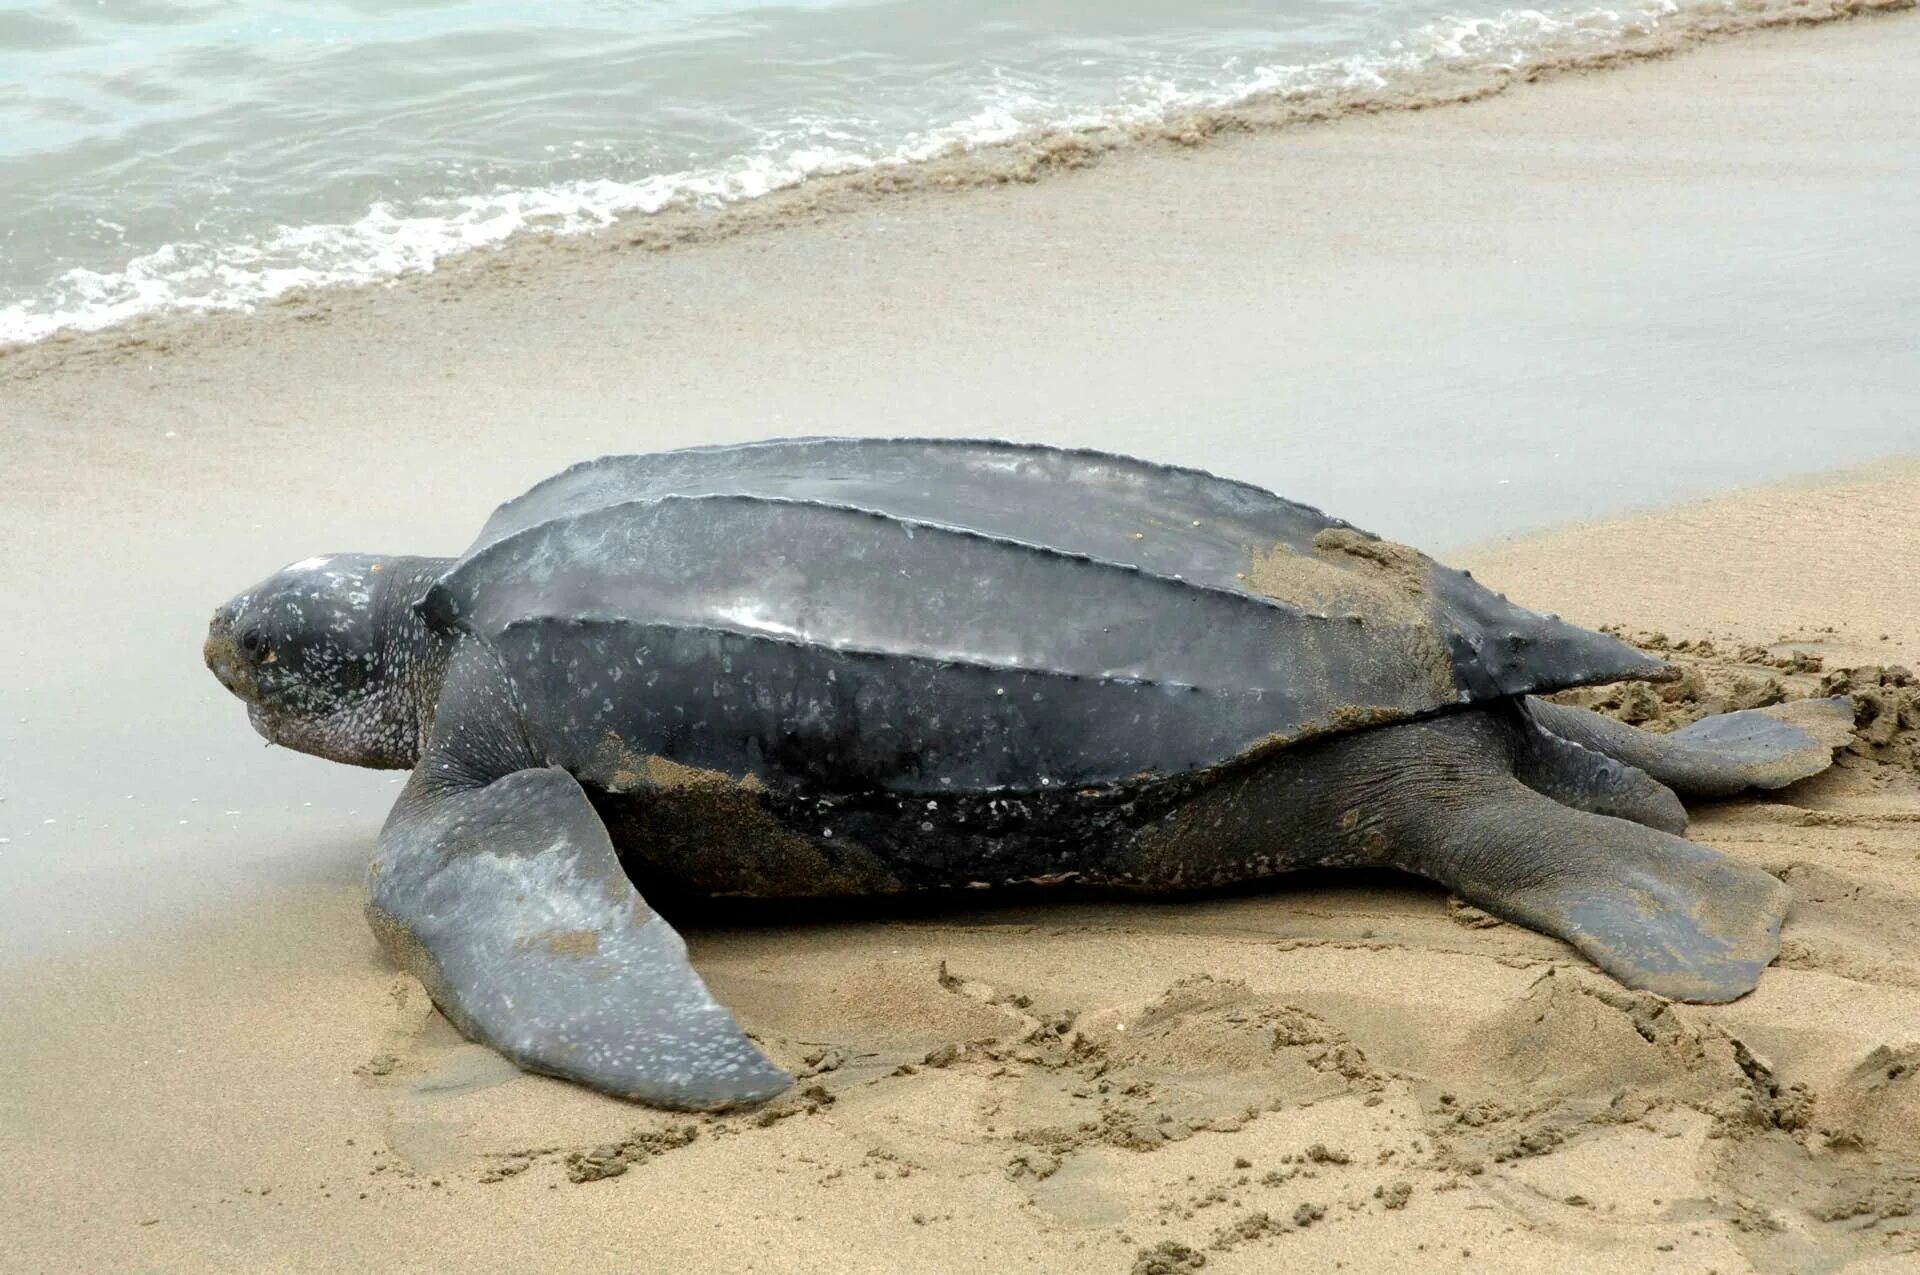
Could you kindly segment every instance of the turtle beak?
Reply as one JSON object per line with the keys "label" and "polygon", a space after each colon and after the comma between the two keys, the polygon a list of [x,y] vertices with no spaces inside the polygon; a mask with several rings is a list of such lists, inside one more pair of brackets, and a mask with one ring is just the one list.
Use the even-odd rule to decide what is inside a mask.
{"label": "turtle beak", "polygon": [[236,609],[230,604],[217,609],[209,625],[208,635],[203,645],[203,658],[208,668],[225,688],[243,701],[251,702],[256,690],[250,669],[233,638],[232,630]]}

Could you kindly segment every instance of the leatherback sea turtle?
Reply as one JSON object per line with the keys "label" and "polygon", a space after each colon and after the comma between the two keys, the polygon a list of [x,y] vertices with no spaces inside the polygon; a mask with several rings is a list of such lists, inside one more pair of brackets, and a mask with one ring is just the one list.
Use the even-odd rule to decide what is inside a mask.
{"label": "leatherback sea turtle", "polygon": [[814,897],[1065,882],[1162,892],[1214,886],[1320,865],[1390,865],[1433,879],[1489,911],[1566,940],[1622,982],[1675,998],[1720,1002],[1746,993],[1775,954],[1789,891],[1772,876],[1678,837],[1687,817],[1673,791],[1718,796],[1823,770],[1845,701],[1802,705],[1807,726],[1743,711],[1661,737],[1530,694],[1675,671],[1614,639],[1527,611],[1418,553],[1245,483],[1108,454],[993,441],[823,438],[610,457],[573,467],[500,507],[460,559],[344,554],[296,562],[216,611],[204,658],[268,741],[352,765],[413,769],[372,857],[368,914],[382,942],[462,1031],[530,1068],[664,1106],[710,1107],[766,1098],[789,1083],[705,990],[678,935],[649,904],[676,896]]}

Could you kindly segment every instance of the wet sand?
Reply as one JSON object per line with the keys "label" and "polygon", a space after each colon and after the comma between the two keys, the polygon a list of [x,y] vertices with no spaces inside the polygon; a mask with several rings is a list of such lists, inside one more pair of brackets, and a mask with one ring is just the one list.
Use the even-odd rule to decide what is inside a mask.
{"label": "wet sand", "polygon": [[316,549],[456,550],[500,497],[580,455],[787,432],[985,432],[1135,450],[1250,478],[1446,555],[1531,605],[1626,629],[1704,667],[1694,696],[1646,709],[1673,718],[1730,695],[1812,694],[1838,670],[1920,664],[1920,464],[1908,460],[1533,537],[1495,537],[1920,448],[1920,375],[1907,340],[1920,279],[1920,112],[1907,88],[1920,22],[1905,15],[1747,39],[1444,111],[1226,141],[1190,155],[1142,154],[1027,188],[923,196],[666,254],[572,244],[381,291],[68,343],[0,361],[7,424],[0,571],[10,672],[0,690],[0,909],[8,937],[0,974],[0,1137],[11,1173],[2,1269],[541,1269],[643,1263],[688,1270],[1178,1269],[1186,1245],[1216,1268],[1765,1271],[1909,1269],[1920,1171],[1919,783],[1899,673],[1852,674],[1880,714],[1833,774],[1780,794],[1696,810],[1695,837],[1782,874],[1797,892],[1781,963],[1745,1001],[1705,1010],[1623,993],[1556,942],[1487,919],[1410,880],[1330,875],[1226,901],[1011,908],[690,934],[697,965],[775,1055],[812,1075],[764,1113],[691,1120],[624,1106],[510,1068],[458,1038],[379,952],[360,918],[360,862],[393,790],[390,779],[261,748],[195,657],[207,609],[245,582]]}

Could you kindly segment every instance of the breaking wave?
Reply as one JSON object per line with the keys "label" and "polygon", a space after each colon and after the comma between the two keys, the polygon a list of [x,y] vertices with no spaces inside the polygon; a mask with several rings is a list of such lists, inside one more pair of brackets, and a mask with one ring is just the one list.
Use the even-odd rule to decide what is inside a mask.
{"label": "breaking wave", "polygon": [[583,179],[457,195],[377,201],[352,221],[286,226],[239,241],[181,239],[134,257],[116,270],[70,269],[0,309],[0,343],[32,343],[64,330],[97,330],[151,314],[249,309],[295,290],[380,283],[431,270],[451,256],[497,245],[523,234],[575,235],[663,212],[737,206],[815,179],[941,164],[950,166],[1068,139],[1100,150],[1158,136],[1193,141],[1193,125],[1259,127],[1348,112],[1415,107],[1484,94],[1541,73],[1666,53],[1702,38],[1750,28],[1827,21],[1867,10],[1910,7],[1913,0],[1721,0],[1692,4],[1645,0],[1621,7],[1507,10],[1491,17],[1450,19],[1415,29],[1376,51],[1309,63],[1240,65],[1232,58],[1204,85],[1140,74],[1124,81],[1119,100],[1096,110],[1066,108],[1032,83],[993,85],[973,113],[886,144],[860,143],[854,130],[814,119],[709,166],[628,179]]}

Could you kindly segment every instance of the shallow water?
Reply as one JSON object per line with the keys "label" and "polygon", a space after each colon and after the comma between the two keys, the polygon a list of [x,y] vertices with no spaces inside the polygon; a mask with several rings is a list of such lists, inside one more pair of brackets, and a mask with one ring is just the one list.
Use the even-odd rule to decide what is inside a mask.
{"label": "shallow water", "polygon": [[1501,10],[1495,0],[1145,0],[1119,5],[1088,0],[776,0],[563,0],[538,6],[501,0],[31,0],[0,7],[0,342],[36,340],[64,327],[96,328],[159,310],[243,307],[297,287],[388,278],[531,229],[575,231],[666,208],[746,200],[813,175],[939,157],[1041,131],[1141,124],[1261,96],[1381,90],[1439,67],[1467,74],[1539,62],[1609,45],[1726,5],[1722,0],[1626,0],[1616,5]]}

